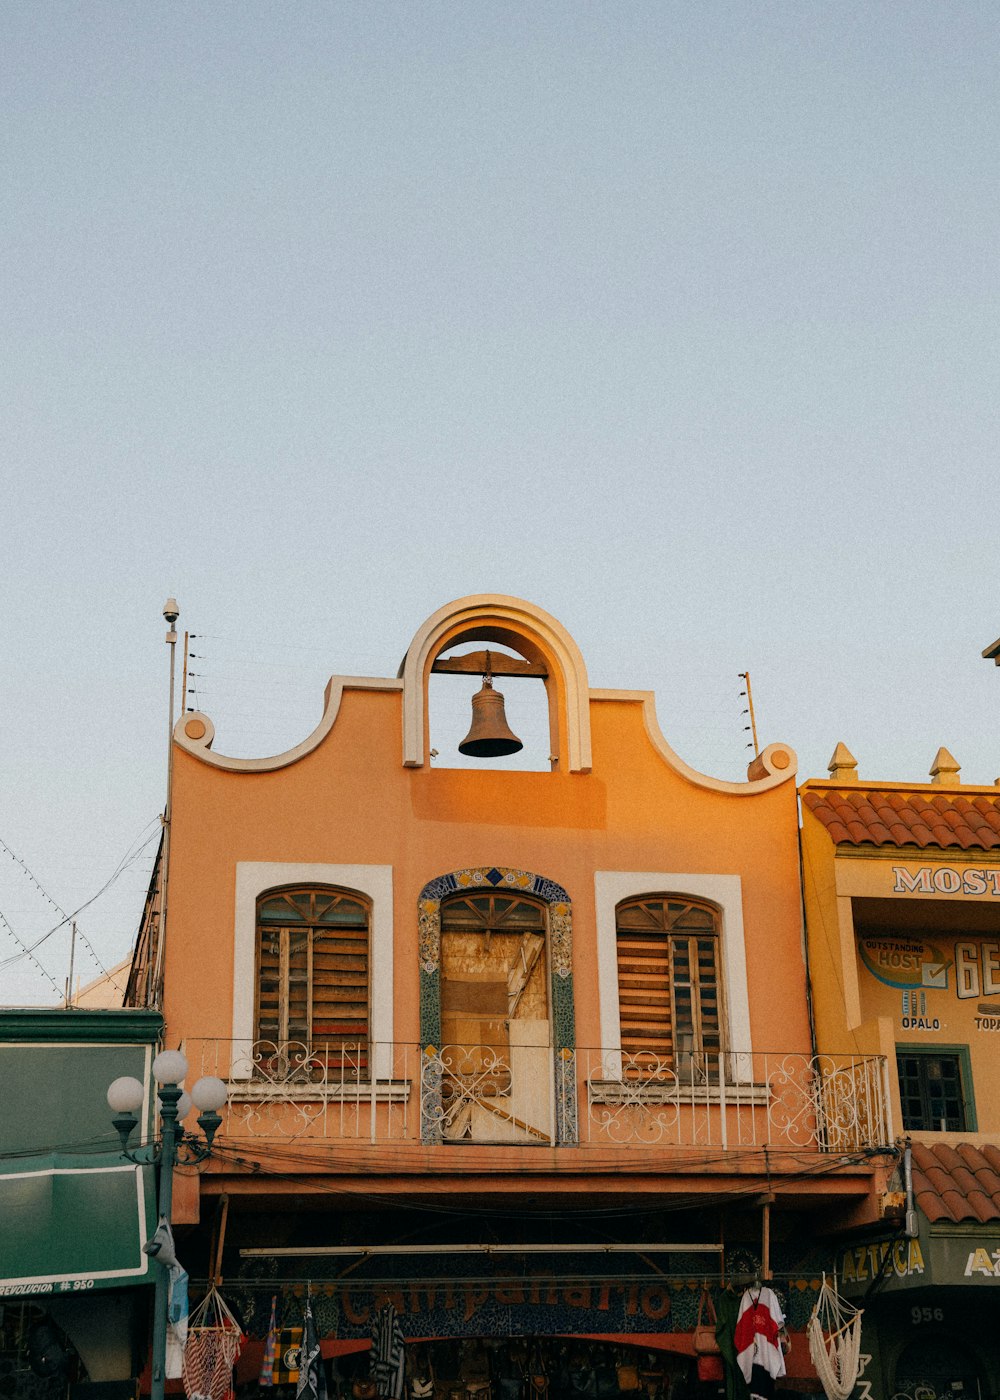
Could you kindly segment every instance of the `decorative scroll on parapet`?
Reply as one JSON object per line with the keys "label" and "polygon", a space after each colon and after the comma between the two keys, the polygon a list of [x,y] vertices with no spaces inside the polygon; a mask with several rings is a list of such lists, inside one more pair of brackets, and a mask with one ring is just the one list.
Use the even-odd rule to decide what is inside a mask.
{"label": "decorative scroll on parapet", "polygon": [[588,678],[582,654],[567,630],[553,617],[530,602],[506,595],[480,594],[459,599],[438,610],[418,629],[398,671],[403,683],[403,761],[405,766],[419,768],[427,762],[427,681],[435,659],[448,648],[470,641],[490,641],[509,647],[529,661],[543,664],[550,716],[550,738],[553,767],[559,771],[585,773],[591,771],[591,745]]}
{"label": "decorative scroll on parapet", "polygon": [[215,734],[213,722],[205,713],[199,711],[189,712],[181,716],[174,727],[174,741],[178,747],[210,766],[229,771],[260,773],[273,771],[289,766],[314,751],[333,729],[345,690],[401,691],[403,682],[395,678],[352,677],[335,676],[327,683],[323,716],[314,731],[301,743],[278,755],[252,759],[229,757],[211,752]]}
{"label": "decorative scroll on parapet", "polygon": [[748,766],[746,782],[735,782],[714,778],[699,772],[683,761],[667,742],[660,728],[656,713],[654,692],[648,691],[631,691],[611,689],[594,689],[589,692],[590,701],[642,704],[646,732],[652,746],[672,769],[696,786],[712,791],[740,795],[754,795],[794,780],[797,769],[797,756],[789,745],[773,742]]}

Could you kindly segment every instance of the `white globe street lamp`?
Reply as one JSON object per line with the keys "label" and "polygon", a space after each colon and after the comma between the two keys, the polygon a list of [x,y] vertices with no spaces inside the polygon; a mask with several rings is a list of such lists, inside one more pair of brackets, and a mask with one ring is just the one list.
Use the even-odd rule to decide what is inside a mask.
{"label": "white globe street lamp", "polygon": [[[229,1095],[226,1083],[213,1075],[198,1079],[189,1094],[180,1087],[189,1070],[187,1058],[178,1050],[166,1050],[157,1055],[152,1064],[159,1108],[159,1139],[130,1150],[129,1140],[139,1121],[138,1114],[146,1100],[146,1088],[138,1079],[125,1075],[114,1080],[107,1090],[107,1101],[115,1116],[112,1120],[121,1140],[123,1154],[136,1165],[159,1167],[157,1218],[169,1224],[172,1211],[173,1170],[176,1162],[195,1165],[205,1160],[212,1152],[215,1135],[222,1121],[219,1111]],[[165,1265],[156,1269],[153,1330],[151,1400],[163,1400],[166,1358],[168,1275]],[[197,1121],[204,1137],[186,1132],[182,1124],[194,1105],[201,1110]]]}

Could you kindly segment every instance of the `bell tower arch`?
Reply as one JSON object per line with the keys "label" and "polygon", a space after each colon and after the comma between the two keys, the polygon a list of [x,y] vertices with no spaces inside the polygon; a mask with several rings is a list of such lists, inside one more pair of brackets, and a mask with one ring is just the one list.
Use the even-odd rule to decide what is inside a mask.
{"label": "bell tower arch", "polygon": [[458,599],[435,612],[416,632],[398,672],[403,682],[403,760],[406,767],[418,768],[426,765],[429,745],[427,696],[429,677],[436,658],[448,648],[472,641],[490,642],[511,648],[533,665],[543,677],[548,701],[551,764],[555,771],[586,773],[591,770],[591,749],[588,678],[582,654],[571,636],[555,618],[528,601],[504,595],[480,594]]}

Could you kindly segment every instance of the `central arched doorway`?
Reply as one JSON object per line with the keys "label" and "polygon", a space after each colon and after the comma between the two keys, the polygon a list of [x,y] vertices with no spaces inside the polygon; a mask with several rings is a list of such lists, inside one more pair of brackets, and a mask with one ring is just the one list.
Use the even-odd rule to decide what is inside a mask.
{"label": "central arched doorway", "polygon": [[432,880],[422,890],[418,901],[422,1064],[421,1091],[422,1138],[426,1142],[466,1141],[576,1143],[577,1114],[572,959],[572,906],[565,888],[546,877],[502,865],[460,869]]}
{"label": "central arched doorway", "polygon": [[543,902],[504,887],[458,891],[441,903],[441,979],[443,1134],[446,1140],[551,1143],[554,1138],[551,1025],[546,970],[546,911]]}

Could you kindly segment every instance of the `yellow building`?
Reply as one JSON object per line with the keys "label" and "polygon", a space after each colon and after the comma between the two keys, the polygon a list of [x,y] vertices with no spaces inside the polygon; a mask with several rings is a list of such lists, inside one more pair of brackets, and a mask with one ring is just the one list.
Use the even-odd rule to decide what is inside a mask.
{"label": "yellow building", "polygon": [[872,1394],[912,1393],[921,1383],[939,1396],[995,1395],[1000,1379],[1000,1359],[992,1321],[1000,1294],[1000,909],[1000,791],[960,784],[958,764],[944,748],[937,752],[927,784],[860,781],[854,756],[840,743],[830,762],[830,779],[802,785],[802,864],[814,1015],[818,1048],[847,1046],[882,1057],[888,1066],[893,1129],[911,1143],[889,1204],[896,1207],[881,1225],[854,1235],[840,1260],[845,1290],[866,1308],[865,1338]]}

